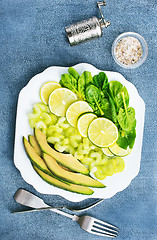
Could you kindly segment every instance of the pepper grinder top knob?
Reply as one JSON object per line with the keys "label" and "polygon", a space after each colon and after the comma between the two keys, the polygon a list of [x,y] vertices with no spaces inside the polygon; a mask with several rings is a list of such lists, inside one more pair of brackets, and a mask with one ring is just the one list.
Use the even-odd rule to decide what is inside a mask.
{"label": "pepper grinder top knob", "polygon": [[106,6],[106,1],[99,1],[101,2],[97,2],[97,5],[99,9],[99,11],[101,15],[101,19],[99,19],[99,20],[101,27],[102,28],[106,28],[111,25],[110,21],[106,21],[104,18],[101,8],[101,6]]}

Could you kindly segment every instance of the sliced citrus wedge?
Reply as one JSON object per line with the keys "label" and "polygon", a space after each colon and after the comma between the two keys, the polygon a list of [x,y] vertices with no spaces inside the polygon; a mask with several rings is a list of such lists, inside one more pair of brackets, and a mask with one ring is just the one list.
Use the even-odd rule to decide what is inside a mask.
{"label": "sliced citrus wedge", "polygon": [[51,81],[49,82],[44,83],[40,89],[40,98],[43,103],[48,104],[49,97],[52,92],[56,89],[61,87],[61,86],[60,84],[56,82]]}
{"label": "sliced citrus wedge", "polygon": [[49,107],[51,112],[58,116],[65,116],[66,111],[70,104],[71,104],[77,100],[77,97],[75,93],[74,93],[70,90],[66,88],[59,88],[55,90],[50,94],[49,101]]}
{"label": "sliced citrus wedge", "polygon": [[79,116],[83,113],[87,112],[91,112],[93,111],[92,109],[87,102],[83,101],[77,101],[73,103],[68,107],[68,108],[66,112],[66,116],[67,120],[71,126],[72,125],[74,127],[78,126],[77,125],[77,120]]}
{"label": "sliced citrus wedge", "polygon": [[117,140],[118,136],[118,130],[115,124],[111,121],[105,118],[101,117],[93,120],[90,124],[88,130],[88,137],[91,142],[97,146],[100,147],[105,148],[103,147],[108,147],[113,144]]}
{"label": "sliced citrus wedge", "polygon": [[103,153],[107,156],[109,157],[113,157],[115,155],[108,149],[110,148],[102,148]]}
{"label": "sliced citrus wedge", "polygon": [[88,127],[92,120],[97,117],[94,113],[87,112],[89,113],[85,113],[80,116],[79,117],[77,121],[77,128],[79,132],[82,137],[87,137],[87,133]]}
{"label": "sliced citrus wedge", "polygon": [[114,145],[109,146],[109,150],[116,156],[122,157],[126,156],[130,153],[132,149],[129,148],[129,146],[126,150],[120,147],[119,147],[117,143],[112,144]]}

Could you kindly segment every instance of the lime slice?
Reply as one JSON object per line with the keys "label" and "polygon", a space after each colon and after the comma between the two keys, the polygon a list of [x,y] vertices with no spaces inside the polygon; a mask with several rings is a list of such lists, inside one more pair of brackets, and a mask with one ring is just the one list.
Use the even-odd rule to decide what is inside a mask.
{"label": "lime slice", "polygon": [[93,120],[89,126],[88,131],[88,137],[91,142],[97,146],[100,147],[105,148],[103,147],[108,147],[113,144],[117,140],[118,136],[118,130],[115,124],[111,121],[105,118],[101,118],[101,117]]}
{"label": "lime slice", "polygon": [[50,94],[49,101],[49,107],[51,112],[58,116],[65,116],[66,111],[70,104],[71,104],[77,100],[77,97],[75,93],[74,93],[70,90],[66,88],[59,88],[55,90]]}
{"label": "lime slice", "polygon": [[94,113],[87,112],[89,113],[85,113],[80,116],[79,117],[77,121],[77,128],[79,132],[82,137],[87,137],[87,133],[88,127],[92,120],[97,117]]}
{"label": "lime slice", "polygon": [[44,83],[40,89],[40,98],[43,103],[48,104],[49,97],[52,92],[56,89],[61,87],[61,86],[60,84],[56,82],[51,81],[49,82]]}
{"label": "lime slice", "polygon": [[73,103],[68,107],[68,108],[66,112],[66,116],[67,120],[71,126],[72,125],[74,127],[78,126],[77,125],[77,120],[79,116],[83,113],[88,112],[93,112],[92,108],[91,108],[87,102],[83,101],[77,101]]}
{"label": "lime slice", "polygon": [[127,155],[131,152],[131,150],[128,145],[128,148],[126,150],[120,147],[119,147],[117,143],[114,143],[113,145],[109,147],[109,150],[116,156],[123,157]]}
{"label": "lime slice", "polygon": [[110,148],[102,148],[103,153],[107,156],[109,157],[113,157],[115,155],[108,149]]}

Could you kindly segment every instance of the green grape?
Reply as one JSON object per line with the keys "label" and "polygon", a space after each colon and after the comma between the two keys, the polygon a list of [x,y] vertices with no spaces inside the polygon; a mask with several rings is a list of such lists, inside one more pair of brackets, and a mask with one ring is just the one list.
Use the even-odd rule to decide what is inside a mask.
{"label": "green grape", "polygon": [[49,113],[50,111],[47,105],[43,103],[37,103],[33,105],[33,113],[39,113],[39,114],[43,112]]}
{"label": "green grape", "polygon": [[94,173],[95,177],[100,180],[104,180],[106,178],[106,174],[104,172],[101,167],[98,166],[96,171]]}

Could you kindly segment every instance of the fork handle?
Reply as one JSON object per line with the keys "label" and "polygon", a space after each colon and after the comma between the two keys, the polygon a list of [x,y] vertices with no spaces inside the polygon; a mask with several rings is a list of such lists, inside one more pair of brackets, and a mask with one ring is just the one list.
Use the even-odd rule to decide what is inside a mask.
{"label": "fork handle", "polygon": [[63,215],[67,217],[73,219],[71,220],[77,221],[78,217],[78,216],[70,214],[67,213],[59,209],[65,209],[64,207],[57,209],[59,208],[48,207],[44,207],[46,208],[39,208],[28,210],[11,212],[11,213],[15,214],[18,213],[33,212],[38,211],[49,210],[57,213],[61,215]]}
{"label": "fork handle", "polygon": [[72,219],[73,221],[77,221],[78,220],[78,216],[64,212],[64,211],[57,209],[48,209],[51,211],[55,212],[59,214],[67,217]]}

